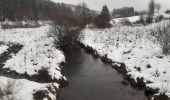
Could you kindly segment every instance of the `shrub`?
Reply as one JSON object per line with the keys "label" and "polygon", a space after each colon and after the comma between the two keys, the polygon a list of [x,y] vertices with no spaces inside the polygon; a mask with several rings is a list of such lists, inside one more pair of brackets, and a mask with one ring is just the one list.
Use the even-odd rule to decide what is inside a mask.
{"label": "shrub", "polygon": [[79,23],[74,17],[65,15],[59,15],[61,16],[57,16],[55,21],[54,21],[53,25],[50,30],[50,33],[53,33],[51,34],[54,38],[55,36],[55,43],[56,47],[61,48],[68,46],[75,46],[77,44],[77,40],[79,36],[81,28],[80,24]]}
{"label": "shrub", "polygon": [[140,18],[139,23],[143,24],[144,26],[145,24],[145,19],[146,19],[144,15],[141,15]]}
{"label": "shrub", "polygon": [[123,19],[119,22],[123,25],[127,25],[125,26],[132,25],[132,23],[127,19]]}
{"label": "shrub", "polygon": [[106,22],[105,23],[104,18],[102,15],[98,15],[94,20],[93,22],[96,27],[101,28],[110,28],[111,26],[112,25],[108,22]]}
{"label": "shrub", "polygon": [[163,20],[164,19],[163,15],[160,15],[155,18],[155,22],[159,22]]}
{"label": "shrub", "polygon": [[36,91],[33,95],[34,99],[37,100],[42,100],[47,97],[48,94],[48,90],[40,90]]}
{"label": "shrub", "polygon": [[[0,88],[0,97],[1,95],[0,99],[3,99],[5,98],[5,100],[13,100],[14,98],[15,97],[11,96],[14,92],[14,89],[15,81],[8,80],[6,85],[4,87]],[[1,97],[2,97],[3,98],[1,98]]]}
{"label": "shrub", "polygon": [[61,48],[68,46],[74,46],[78,43],[77,42],[80,32],[79,33],[80,29],[76,28],[74,28],[63,26],[63,27],[59,25],[53,25],[50,30],[50,34],[51,32],[52,34],[55,38],[55,43],[56,47]]}
{"label": "shrub", "polygon": [[160,43],[162,48],[163,54],[168,55],[170,54],[170,21],[168,22],[161,22],[163,23],[160,22],[157,26],[155,31],[152,31],[152,35],[153,35],[157,38]]}

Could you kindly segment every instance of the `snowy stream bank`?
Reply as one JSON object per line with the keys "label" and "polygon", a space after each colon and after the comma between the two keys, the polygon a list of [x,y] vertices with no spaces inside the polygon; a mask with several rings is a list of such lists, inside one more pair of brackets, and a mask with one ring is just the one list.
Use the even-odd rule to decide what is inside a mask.
{"label": "snowy stream bank", "polygon": [[153,25],[145,26],[139,26],[135,27],[127,26],[116,27],[109,29],[88,29],[88,28],[82,31],[80,42],[86,47],[93,49],[95,54],[98,55],[103,58],[106,58],[112,63],[113,67],[116,63],[116,65],[125,64],[126,75],[130,76],[130,78],[134,80],[137,84],[140,78],[140,83],[145,83],[146,88],[150,88],[154,90],[157,90],[155,94],[155,95],[164,94],[170,96],[170,82],[169,84],[170,76],[170,56],[167,56],[162,54],[162,50],[158,41],[150,34],[152,28],[153,30],[155,27],[154,23]]}

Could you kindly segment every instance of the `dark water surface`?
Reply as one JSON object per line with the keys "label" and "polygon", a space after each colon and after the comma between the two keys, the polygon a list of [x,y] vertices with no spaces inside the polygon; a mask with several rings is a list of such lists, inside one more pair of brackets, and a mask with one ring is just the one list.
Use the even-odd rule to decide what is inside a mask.
{"label": "dark water surface", "polygon": [[127,82],[125,82],[126,84],[127,85],[123,84],[125,80],[124,80],[122,75],[120,74],[110,66],[106,64],[105,64],[99,59],[95,58],[91,55],[87,53],[82,49],[78,48],[68,48],[64,50],[66,57],[66,64],[63,69],[63,73],[67,78],[69,82],[69,85],[63,89],[60,97],[59,100],[146,100],[146,98],[144,94],[144,91],[140,90],[133,89]]}

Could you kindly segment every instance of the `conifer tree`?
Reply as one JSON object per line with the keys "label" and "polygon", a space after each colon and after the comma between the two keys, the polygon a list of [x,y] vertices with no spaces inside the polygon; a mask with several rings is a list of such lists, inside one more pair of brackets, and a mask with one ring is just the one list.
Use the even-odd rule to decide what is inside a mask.
{"label": "conifer tree", "polygon": [[111,27],[110,20],[111,20],[108,8],[106,5],[104,5],[100,15],[99,15],[94,19],[94,23],[97,27],[102,28],[106,28]]}
{"label": "conifer tree", "polygon": [[104,5],[101,13],[101,17],[102,15],[105,22],[110,22],[110,16],[109,11],[107,5]]}

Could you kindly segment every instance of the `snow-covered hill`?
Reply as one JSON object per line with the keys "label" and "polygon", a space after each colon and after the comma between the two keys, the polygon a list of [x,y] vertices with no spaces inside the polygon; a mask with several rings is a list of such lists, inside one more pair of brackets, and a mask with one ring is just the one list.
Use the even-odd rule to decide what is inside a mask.
{"label": "snow-covered hill", "polygon": [[[111,20],[111,23],[114,23],[112,24],[117,23],[115,24],[120,23],[124,20],[127,20],[132,23],[134,23],[140,20],[140,16],[134,16],[130,17],[118,18],[116,18]],[[160,13],[155,13],[154,17],[155,19],[160,16],[161,16],[166,19],[170,19],[170,14],[167,14],[163,12],[158,12]]]}

